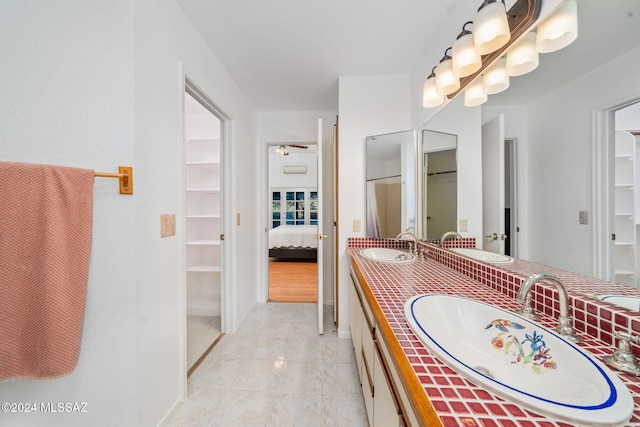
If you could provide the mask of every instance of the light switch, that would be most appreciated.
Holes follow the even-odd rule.
[[[580,211],[579,214],[579,223],[582,225],[587,225],[588,223],[588,211]]]
[[[240,215],[239,211],[236,215],[236,225],[239,226],[240,226],[241,221],[240,220]]]
[[[459,225],[458,227],[460,232],[468,232],[468,223],[467,219],[460,219],[459,221]]]
[[[172,236],[176,234],[176,214],[161,214],[160,220],[161,226],[161,238]]]
[[[361,220],[359,219],[354,219],[353,222],[353,232],[360,232],[361,230]]]

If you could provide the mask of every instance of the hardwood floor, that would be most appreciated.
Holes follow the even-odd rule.
[[[269,301],[276,302],[317,302],[317,266],[316,262],[312,262],[300,260],[285,260],[274,258],[270,258],[269,263]]]

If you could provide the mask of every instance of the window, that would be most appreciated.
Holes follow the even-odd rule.
[[[292,225],[318,225],[318,214],[317,210],[318,206],[317,190],[313,189],[272,189],[271,194],[272,213],[271,214],[271,228],[275,228],[283,224]]]

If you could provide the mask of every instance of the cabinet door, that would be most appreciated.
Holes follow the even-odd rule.
[[[350,331],[357,364],[358,373],[360,378],[362,377],[362,329],[363,317],[360,299],[353,277],[351,277],[352,285],[350,288],[350,296],[349,315]]]
[[[362,346],[361,350],[362,358],[362,372],[361,377],[362,389],[369,425],[370,426],[374,426],[374,386],[375,382],[374,373],[374,346],[372,334],[365,328],[362,329]]]
[[[373,374],[375,381],[375,396],[373,405],[374,419],[373,427],[388,427],[400,425],[400,419],[398,407],[396,403],[396,398],[394,394],[390,379],[384,367],[381,359],[382,355],[377,342],[376,345],[376,351],[374,355]]]

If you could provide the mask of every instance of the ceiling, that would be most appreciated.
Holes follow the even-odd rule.
[[[234,0],[230,1],[176,0],[257,111],[338,111],[338,77],[406,73],[414,70],[429,40],[430,32],[448,12],[455,10],[454,0]]]
[[[338,111],[338,77],[410,73],[416,70],[434,35],[432,31],[442,22],[450,21],[461,27],[459,8],[474,9],[480,4],[479,0],[470,3],[451,0],[243,0],[228,1],[176,0],[185,13],[257,111]],[[579,20],[579,37],[573,44],[559,52],[541,55],[539,68],[530,74],[512,79],[512,86],[501,94],[490,96],[490,103],[510,103],[524,96],[539,96],[546,89],[567,83],[572,79],[638,45],[640,41],[640,0],[578,0]]]

